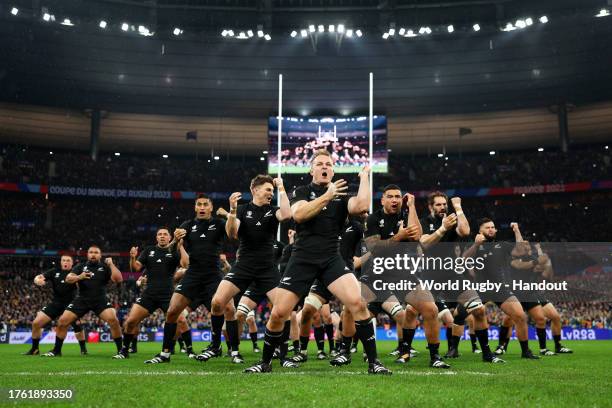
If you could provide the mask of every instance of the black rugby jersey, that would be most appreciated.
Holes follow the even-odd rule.
[[[153,293],[166,294],[173,291],[173,276],[180,263],[180,255],[175,245],[171,252],[166,248],[161,248],[156,245],[152,245],[145,248],[138,257],[138,261],[142,264],[145,273],[147,277],[147,284],[146,289],[148,293]]]
[[[346,220],[348,216],[348,197],[344,196],[331,200],[316,216],[305,222],[301,223],[296,223],[296,237],[294,249],[296,255],[315,256],[319,258],[337,255],[339,250],[339,237],[341,234]],[[312,201],[321,196],[327,191],[327,187],[317,185],[313,183],[307,185],[301,186],[295,189],[291,196],[291,205],[303,200],[308,201]]]

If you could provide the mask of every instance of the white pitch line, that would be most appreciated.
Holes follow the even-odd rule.
[[[93,375],[142,376],[226,376],[243,375],[242,371],[232,371],[228,372],[214,371],[182,371],[178,370],[168,371],[117,371],[89,371],[77,372],[73,371],[63,372],[8,372],[0,373],[0,376],[73,376]],[[461,375],[469,375],[488,376],[494,374],[485,372],[465,371],[458,372],[456,371],[394,371],[392,375],[411,376],[431,376],[444,375],[448,376]],[[367,372],[363,371],[356,372],[350,371],[339,371],[330,370],[326,371],[292,371],[274,372],[273,375],[323,375],[327,374],[352,376],[355,375],[367,375]]]

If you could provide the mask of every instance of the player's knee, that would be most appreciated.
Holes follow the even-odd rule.
[[[129,333],[133,332],[137,327],[138,323],[135,319],[130,319],[128,318],[125,323],[125,331]]]
[[[485,316],[485,310],[484,306],[474,309],[471,313],[471,316],[476,320],[482,320]]]
[[[41,329],[43,327],[42,320],[37,318],[32,322],[32,329]]]
[[[57,329],[62,330],[67,330],[70,324],[70,323],[69,319],[65,318],[60,318],[57,323]]]
[[[224,313],[225,309],[226,309],[220,300],[217,296],[214,296],[211,302],[211,312],[215,315],[219,315],[223,313]]]
[[[276,322],[282,322],[286,321],[289,317],[290,311],[289,312],[282,309],[278,307],[273,307],[273,308],[270,314],[270,320]]]
[[[422,308],[421,312],[421,316],[422,314],[424,320],[434,320],[438,318],[438,309],[436,305],[432,303],[431,303]]]
[[[411,321],[417,318],[417,312],[414,308],[410,307],[407,306],[404,311],[405,319],[407,321]]]
[[[533,319],[536,326],[539,327],[545,327],[546,325],[546,319],[543,314],[542,316],[537,316]]]

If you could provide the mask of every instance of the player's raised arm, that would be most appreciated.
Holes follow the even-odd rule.
[[[371,202],[371,197],[369,184],[370,166],[365,166],[359,174],[360,181],[357,195],[355,197],[351,197],[348,202],[348,211],[350,215],[356,215],[368,210]]]
[[[469,223],[466,217],[462,208],[461,201],[461,197],[452,197],[451,200],[457,219],[456,232],[459,237],[468,237],[470,234],[470,228]]]
[[[277,193],[280,198],[280,204],[279,208],[275,214],[278,221],[282,222],[291,219],[292,215],[290,202],[288,197],[286,193],[282,178],[274,178],[274,184],[277,189]]]
[[[227,217],[227,221],[225,225],[226,234],[230,239],[237,240],[238,238],[238,231],[240,224],[240,220],[237,219],[237,212],[238,202],[242,196],[240,192],[234,192],[229,196],[230,211]]]
[[[130,250],[130,270],[134,272],[140,272],[143,266],[141,262],[137,260],[138,252],[138,247],[132,247]]]
[[[115,283],[120,283],[124,280],[120,271],[115,265],[113,262],[112,258],[109,257],[105,259],[105,264],[110,268],[111,272],[111,280]]]

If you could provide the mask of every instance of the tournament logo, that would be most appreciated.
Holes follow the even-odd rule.
[[[384,227],[384,219],[381,219],[379,222],[379,227]]]
[[[250,209],[248,212],[247,210],[246,217],[247,218],[252,218],[252,212]]]

